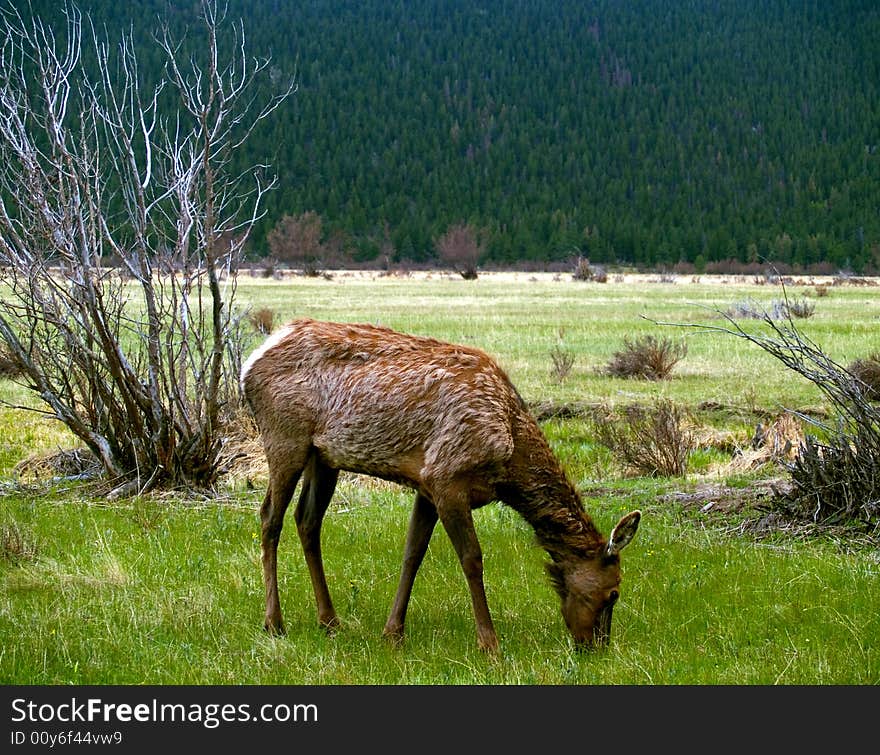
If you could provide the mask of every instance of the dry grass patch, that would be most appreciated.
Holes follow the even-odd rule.
[[[35,542],[31,535],[20,527],[17,523],[11,522],[0,525],[0,560],[17,564],[35,557],[37,550]]]
[[[805,440],[803,423],[790,413],[778,416],[766,425],[759,423],[752,438],[750,447],[735,453],[730,463],[724,467],[723,473],[741,473],[757,469],[765,464],[773,462],[790,463],[797,457],[798,452]]]

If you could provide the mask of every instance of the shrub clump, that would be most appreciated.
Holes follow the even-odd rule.
[[[624,338],[624,348],[614,354],[604,369],[604,373],[613,377],[636,378],[659,380],[667,378],[677,363],[687,355],[687,346],[685,342],[675,342],[665,337],[659,338],[649,335],[635,340]]]
[[[864,359],[858,359],[851,363],[847,368],[848,371],[859,383],[865,399],[871,401],[875,401],[880,400],[880,352],[877,352]]]
[[[807,318],[812,317],[815,312],[815,303],[806,298],[801,298],[786,303],[788,313],[793,317],[802,318]]]
[[[253,328],[261,334],[266,335],[272,332],[275,322],[275,312],[271,308],[263,307],[250,313],[248,318]]]
[[[635,405],[627,407],[617,413],[604,409],[594,412],[593,425],[595,436],[600,443],[610,449],[624,464],[636,474],[667,477],[683,476],[687,470],[689,457],[695,446],[695,437],[691,429],[692,424],[686,411],[668,399],[663,399],[650,408]]]
[[[806,298],[791,300],[785,299],[774,299],[770,304],[769,308],[765,309],[759,304],[751,300],[740,301],[730,306],[724,314],[729,319],[787,320],[793,317],[804,319],[811,317],[815,314],[815,303]]]
[[[607,273],[604,268],[591,264],[589,259],[579,256],[575,262],[572,278],[576,281],[592,281],[602,283],[607,282],[608,278]]]

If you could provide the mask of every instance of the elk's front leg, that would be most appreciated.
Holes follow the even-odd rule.
[[[398,642],[403,640],[405,617],[414,581],[425,554],[438,518],[437,510],[432,502],[420,492],[416,497],[409,524],[399,584],[383,634],[391,640]]]
[[[478,638],[479,647],[483,650],[495,653],[498,649],[498,641],[491,617],[484,588],[482,552],[474,526],[468,489],[464,485],[451,483],[438,490],[434,497],[439,517],[457,553],[469,587]]]

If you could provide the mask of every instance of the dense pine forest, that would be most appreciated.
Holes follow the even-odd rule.
[[[579,255],[599,264],[702,271],[724,260],[743,265],[767,261],[796,270],[880,272],[880,3],[868,0],[229,0],[229,18],[243,17],[249,52],[272,59],[264,85],[268,91],[295,76],[299,88],[234,158],[240,164],[267,161],[280,178],[250,245],[254,258],[268,254],[267,235],[284,216],[317,212],[327,244],[353,263],[424,263],[436,256],[435,241],[451,224],[466,223],[485,234],[484,266],[561,264]],[[162,62],[149,37],[161,15],[179,29],[195,22],[199,2],[78,0],[77,5],[113,36],[130,27],[139,43],[143,78],[158,74]],[[47,18],[57,17],[58,3],[33,0],[33,10]]]

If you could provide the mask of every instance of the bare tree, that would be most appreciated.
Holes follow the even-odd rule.
[[[470,280],[478,278],[477,265],[484,248],[477,230],[467,224],[457,224],[448,228],[446,232],[436,240],[435,244],[438,255],[441,261],[451,266],[464,278]]]
[[[320,215],[312,210],[294,216],[288,215],[283,216],[266,238],[273,258],[279,262],[285,262],[301,269],[304,275],[317,276],[321,274],[322,258],[326,249],[322,243],[322,221]]]
[[[41,410],[63,422],[94,454],[115,485],[114,495],[173,485],[211,489],[222,472],[222,427],[225,414],[237,404],[240,345],[235,336],[239,317],[234,306],[237,262],[254,224],[262,214],[261,201],[275,181],[258,165],[239,175],[229,175],[229,156],[294,89],[293,79],[262,105],[255,100],[253,84],[269,63],[246,56],[243,24],[226,24],[225,10],[214,0],[203,0],[194,55],[183,57],[183,43],[162,23],[154,39],[167,59],[162,80],[145,86],[130,34],[111,47],[75,6],[64,6],[65,25],[58,34],[40,19],[24,16],[10,3],[0,9],[0,252],[0,337],[21,381],[41,398]],[[86,53],[97,61],[90,75],[82,61]]]

